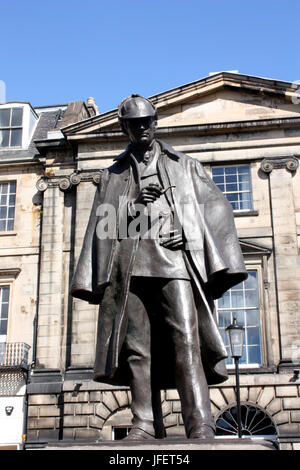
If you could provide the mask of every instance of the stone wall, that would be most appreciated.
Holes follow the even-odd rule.
[[[28,426],[28,441],[75,440],[112,440],[112,426],[131,426],[131,414],[130,410],[131,396],[130,391],[126,388],[112,388],[105,385],[87,381],[79,383],[74,381],[66,381],[63,385],[61,391],[51,394],[38,393],[29,395]],[[294,377],[283,374],[265,374],[257,377],[253,376],[241,375],[241,402],[251,404],[263,408],[271,418],[277,430],[279,439],[283,448],[292,447],[297,449],[300,445],[300,437],[292,438],[300,433],[300,383],[291,381]],[[185,435],[179,398],[176,390],[161,391],[163,414],[167,437],[173,438]],[[230,377],[224,385],[210,388],[211,409],[215,418],[230,405],[234,406],[236,402],[235,384],[234,377]]]

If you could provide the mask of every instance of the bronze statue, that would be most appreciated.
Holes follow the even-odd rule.
[[[164,436],[160,403],[160,389],[178,388],[187,438],[210,438],[214,436],[215,428],[210,409],[208,385],[220,383],[227,379],[225,364],[226,350],[215,322],[213,300],[247,277],[234,223],[231,205],[206,173],[200,162],[175,150],[167,144],[155,139],[157,112],[150,100],[133,94],[119,105],[118,114],[122,130],[131,139],[126,151],[116,158],[114,164],[103,171],[96,193],[81,253],[71,287],[72,296],[99,305],[98,333],[93,380],[118,385],[129,385],[132,393],[132,428],[126,440],[160,438]]]

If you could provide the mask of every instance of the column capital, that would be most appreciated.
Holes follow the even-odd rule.
[[[294,173],[297,171],[299,164],[298,158],[294,156],[290,155],[292,156],[285,156],[267,157],[262,160],[260,168],[263,172],[267,174],[271,173],[274,169],[279,169],[284,168],[288,171],[292,173]]]
[[[42,192],[46,191],[49,187],[59,187],[60,190],[64,192],[70,190],[73,186],[77,186],[82,182],[92,182],[96,187],[100,180],[100,176],[103,169],[99,170],[83,171],[79,170],[69,175],[65,175],[46,177],[42,177],[37,181],[36,186],[37,190]]]

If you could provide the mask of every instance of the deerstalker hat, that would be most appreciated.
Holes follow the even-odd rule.
[[[124,99],[120,104],[118,108],[118,116],[119,120],[129,119],[133,119],[151,117],[157,118],[157,113],[156,109],[150,100],[141,96],[137,94],[134,94],[129,97]]]

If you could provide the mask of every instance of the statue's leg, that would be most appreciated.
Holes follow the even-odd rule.
[[[151,376],[150,329],[150,321],[143,302],[133,281],[131,287],[128,297],[127,307],[128,327],[124,345],[127,351],[127,359],[131,375],[131,381],[130,385],[132,396],[131,410],[133,415],[132,428],[129,437],[135,439],[135,434],[141,438],[154,437],[154,419],[152,405]],[[144,435],[134,430],[141,430],[148,434]]]
[[[213,437],[214,433],[214,422],[211,413],[208,387],[202,363],[200,351],[200,342],[199,338],[197,313],[195,305],[191,283],[187,280],[176,280],[174,279],[165,284],[162,290],[162,306],[165,313],[165,319],[170,331],[174,346],[175,356],[176,382],[181,401],[182,411],[187,437]]]

